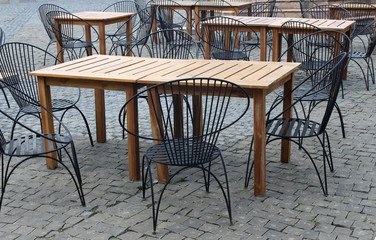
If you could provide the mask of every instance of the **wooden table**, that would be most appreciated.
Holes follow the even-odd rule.
[[[235,16],[231,18],[238,20],[242,22],[253,29],[257,32],[260,32],[260,61],[266,61],[267,46],[266,42],[267,38],[267,31],[272,29],[273,33],[272,60],[277,61],[281,55],[282,33],[282,25],[286,22],[291,20],[296,21],[306,22],[314,25],[323,30],[334,30],[346,33],[349,37],[351,33],[351,28],[355,23],[355,21],[336,20],[320,19],[296,18],[281,18],[259,17]],[[205,43],[205,58],[208,59],[210,58],[210,49],[209,45]],[[239,31],[248,31],[247,27],[241,28],[240,26]],[[210,23],[204,25],[206,26],[210,26]],[[215,29],[215,26],[211,26],[212,29]]]
[[[290,92],[293,86],[294,72],[300,65],[300,63],[229,61],[205,60],[187,60],[142,58],[115,56],[94,55],[29,73],[37,76],[40,96],[40,101],[47,109],[51,109],[51,99],[50,86],[54,85],[59,86],[115,90],[125,91],[127,100],[137,93],[139,87],[151,85],[175,79],[198,77],[212,77],[232,81],[242,86],[253,99],[254,109],[254,169],[255,173],[254,182],[254,193],[259,196],[265,194],[265,179],[266,175],[265,166],[266,121],[265,117],[266,111],[266,96],[280,86],[284,86],[284,91]],[[139,144],[137,138],[128,133],[128,148],[129,176],[130,180],[140,180]],[[133,132],[138,132],[137,102],[133,105],[129,105],[127,109],[127,127]],[[44,132],[53,132],[53,119],[42,111],[42,119]],[[290,153],[290,145],[288,141],[282,143],[281,155],[284,161],[289,161]],[[168,177],[168,172],[166,167],[159,167],[158,172],[158,180],[165,181]],[[104,113],[105,105],[101,103],[96,103],[97,113]],[[289,98],[284,101],[284,106],[289,106],[293,98]],[[99,133],[105,132],[105,126],[102,121],[98,127],[103,129]],[[287,111],[284,116],[291,117],[293,111]]]
[[[187,14],[187,19],[189,23],[192,23],[193,16],[192,15],[192,10],[195,14],[195,25],[197,28],[199,21],[199,15],[200,11],[213,11],[217,10],[224,11],[230,11],[234,12],[234,15],[238,15],[241,10],[248,7],[252,5],[253,1],[247,2],[228,2],[232,5],[220,4],[215,2],[205,1],[201,1],[198,5],[196,1],[176,1],[176,3],[173,2],[163,3],[163,6],[167,6],[179,10],[185,10]],[[162,3],[154,2],[149,5],[154,6],[155,14],[157,8]],[[192,25],[188,24],[187,32],[192,35]],[[153,24],[153,31],[156,31],[156,24]],[[196,40],[199,40],[199,36],[196,34]],[[156,13],[155,16],[156,19]]]
[[[126,26],[128,39],[131,40],[132,24],[128,19],[137,13],[110,12],[84,11],[86,12],[82,12],[72,13],[76,16],[84,20],[89,24],[93,26],[98,26],[99,46],[100,54],[106,54],[106,45],[105,26],[111,24],[128,21]],[[100,104],[104,105],[104,91],[102,90],[96,89],[95,94],[95,101]],[[97,142],[106,142],[106,132],[98,133],[102,128],[97,128]],[[104,111],[103,113],[96,113],[97,119],[96,118],[97,124],[105,124],[105,115]],[[85,26],[85,33],[86,41],[91,42],[91,34],[90,27]],[[63,52],[60,52],[61,46],[57,40],[57,52],[59,53],[58,58],[64,63]],[[60,18],[55,18],[56,29],[60,29],[60,25],[64,23],[64,19]],[[78,19],[73,24],[81,25],[85,25],[85,22],[81,21]],[[98,117],[102,117],[102,119],[98,119]],[[91,55],[91,52],[88,53]]]

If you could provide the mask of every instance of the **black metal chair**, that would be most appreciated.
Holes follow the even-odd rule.
[[[289,47],[281,57],[280,59],[284,58],[286,55],[290,55],[293,62],[301,62],[302,64],[300,68],[302,77],[300,77],[298,73],[295,82],[300,84],[300,80],[305,78],[303,77],[316,71],[332,59],[339,53],[344,52],[348,53],[351,52],[351,41],[346,34],[334,31],[320,31],[320,29],[313,25],[302,22],[294,21],[290,21],[285,23],[282,27],[283,36],[287,42]],[[304,111],[304,107],[302,105],[303,114],[309,114],[317,104],[328,100],[328,95],[323,94],[312,95],[302,99],[305,101],[311,102],[310,103],[307,113]],[[339,105],[335,102],[335,107],[338,113],[341,126],[342,135],[345,139],[345,130],[343,118]],[[300,30],[300,34],[296,34],[295,30],[297,25],[301,28],[305,28],[306,31]],[[312,34],[312,30],[318,31]],[[298,97],[298,91],[294,94]],[[279,97],[281,97],[281,93],[279,93]]]
[[[265,17],[286,17],[285,13],[279,7],[275,6],[275,0],[274,3],[267,3],[269,2],[261,3],[253,3],[251,6],[241,10],[238,15],[239,16]],[[259,45],[261,43],[257,40],[260,38],[260,34],[256,32],[257,36],[256,38],[252,36],[251,36],[250,40],[244,41],[241,42],[244,44],[249,44],[252,46],[256,45],[255,44]],[[269,52],[268,56],[270,60],[270,56],[272,48],[272,44],[273,36],[272,31],[268,31],[267,34],[267,45],[269,48]]]
[[[148,40],[145,37],[149,35],[151,31],[154,17],[153,7],[149,6],[141,10],[139,10],[137,14],[132,16],[129,20],[122,24],[126,26],[130,20],[133,26],[132,27],[132,32],[128,35],[121,35],[116,32],[113,34],[120,37],[113,39],[112,45],[110,49],[110,54],[114,53],[118,54],[119,47],[121,51],[121,55],[126,55],[126,53],[131,47],[137,43],[143,43],[138,40],[144,39],[146,41]],[[123,32],[123,26],[117,29],[119,32]]]
[[[12,132],[13,134],[17,122],[26,115],[33,115],[41,120],[41,112],[40,108],[36,108],[34,104],[24,100],[20,94],[25,95],[37,102],[39,102],[39,94],[37,77],[29,75],[29,73],[47,66],[40,61],[46,53],[43,49],[24,43],[6,43],[0,47],[0,71],[3,75],[3,80],[7,86],[13,86],[10,91],[19,108],[18,114],[15,118],[16,120],[12,128]],[[68,110],[72,109],[76,109],[80,114],[84,120],[91,144],[93,147],[93,142],[89,126],[84,114],[76,105],[80,98],[80,90],[70,92],[68,97],[61,92],[57,88],[54,92],[54,99],[52,99],[52,108],[53,112],[62,112],[60,122],[62,122],[64,117]],[[51,54],[47,53],[47,60],[48,65],[53,65],[60,61]]]
[[[0,81],[0,87],[0,88],[6,101],[8,108],[10,108],[10,104],[7,96],[4,89],[5,87]],[[5,35],[5,34],[1,27],[0,30],[0,45],[4,44],[6,42]],[[0,80],[1,82],[2,78],[1,79],[2,76],[0,72]]]
[[[249,58],[251,51],[260,46],[260,41],[258,36],[253,29],[242,22],[238,20],[229,17],[219,16],[213,16],[200,20],[199,23],[201,27],[201,31],[195,31],[199,35],[202,42],[209,45],[211,54],[211,59],[232,60],[249,60]],[[216,27],[210,30],[205,23],[206,22]],[[243,29],[247,30],[241,33],[238,29],[241,25]],[[249,42],[248,37],[250,34],[252,38]]]
[[[103,10],[103,12],[120,12],[133,13],[137,13],[137,10],[139,7],[137,3],[133,1],[120,1],[110,5]],[[113,40],[114,38],[119,39],[119,37],[126,36],[126,25],[123,23],[125,22],[121,22],[116,24],[116,30],[113,32],[108,32],[107,31],[106,36],[111,39],[111,42],[115,41]],[[132,27],[137,24],[138,21],[134,18],[132,22]]]
[[[299,0],[300,8],[302,16],[304,12],[308,9],[312,8],[313,7],[318,5],[313,1],[315,0]]]
[[[373,84],[375,84],[375,69],[372,57],[372,54],[375,48],[376,44],[376,35],[374,35],[372,40],[369,43],[366,52],[358,51],[352,51],[350,55],[349,56],[349,60],[350,60],[354,62],[358,65],[362,72],[366,86],[366,89],[369,90],[369,86],[370,78],[371,78]],[[367,73],[363,70],[363,66],[359,63],[359,60],[362,59],[366,62]]]
[[[48,23],[47,13],[53,11],[58,11],[69,12],[69,11],[59,6],[52,4],[42,4],[38,9],[39,17],[50,40],[45,50],[47,53],[49,48],[51,44],[56,43],[56,38],[54,32],[54,30],[49,22]],[[83,35],[79,37],[80,39]]]
[[[208,3],[209,2],[218,6],[227,6],[231,9],[229,12],[229,13],[234,15],[235,13],[235,8],[230,4],[232,3],[225,0],[197,0],[195,4],[195,5],[203,7],[207,5]],[[199,19],[200,21],[205,18],[209,17],[218,16],[222,16],[223,14],[223,10],[215,9],[217,10],[200,10],[199,15]]]
[[[10,85],[7,86],[13,94],[17,94],[21,100],[36,109],[43,109],[48,114],[55,118],[55,121],[59,123],[59,133],[51,133],[39,132],[19,121],[19,118],[14,118],[7,113],[0,109],[1,121],[0,126],[5,126],[8,124],[16,124],[22,127],[20,135],[6,140],[4,128],[0,128],[0,151],[2,168],[1,169],[1,186],[0,209],[2,205],[5,191],[10,178],[16,169],[23,163],[35,158],[41,158],[44,162],[46,158],[57,162],[63,166],[69,173],[78,193],[82,206],[85,206],[84,194],[82,188],[82,181],[74,143],[71,134],[65,125],[50,112],[29,96]],[[62,156],[70,160],[68,161],[63,161]],[[70,162],[71,166],[72,164],[73,170],[68,167]],[[58,157],[53,157],[54,153]]]
[[[338,5],[345,8],[349,11],[356,21],[355,26],[355,32],[354,30],[350,38],[354,39],[355,37],[366,36],[368,40],[366,44],[360,37],[359,39],[363,41],[364,51],[365,51],[368,45],[368,42],[370,42],[375,31],[375,17],[374,13],[376,12],[376,7],[371,4],[363,2],[359,2],[353,1],[355,2],[348,1],[350,2],[345,2]]]
[[[132,97],[122,108],[119,115],[120,124],[127,132],[140,138],[159,142],[147,149],[142,161],[142,176],[143,198],[145,198],[147,179],[149,175],[153,213],[153,229],[156,230],[159,209],[162,201],[162,197],[168,185],[177,174],[188,168],[196,168],[203,169],[206,191],[209,191],[210,178],[213,177],[219,185],[225,199],[230,221],[232,224],[232,218],[229,187],[225,164],[220,150],[216,145],[220,132],[236,123],[246,112],[249,106],[249,98],[244,89],[233,83],[223,80],[207,78],[193,78],[172,81],[153,86]],[[155,132],[157,136],[143,135],[130,131],[122,120],[128,104],[132,103],[144,94],[148,94],[150,115],[156,123]],[[155,205],[153,179],[151,169],[151,163],[180,167],[167,181],[162,190],[156,208]],[[211,164],[218,156],[221,160],[226,186],[226,191],[211,169]],[[248,99],[247,104],[239,106],[233,98],[236,91],[236,96],[243,96]],[[228,111],[233,108],[239,109],[228,120]],[[145,175],[145,163],[147,173]]]
[[[98,31],[86,21],[68,12],[60,11],[51,11],[46,14],[47,18],[47,21],[50,26],[49,31],[52,31],[56,39],[61,47],[60,52],[67,53],[68,58],[71,60],[79,58],[83,56],[85,52],[89,56],[89,49],[93,49],[97,54],[98,52],[94,45],[94,42],[98,41],[99,38]],[[85,28],[81,27],[84,25],[89,28],[91,33],[91,41],[86,41]],[[59,18],[64,20],[58,29],[56,29],[55,20],[53,20]],[[78,25],[73,22],[79,20],[82,24]],[[77,54],[76,50],[79,50]]]
[[[152,33],[135,43],[134,46],[129,49],[133,56],[142,57],[159,58],[182,59],[196,59],[198,53],[197,51],[198,47],[194,37],[190,35],[184,31],[178,30],[168,29]]]
[[[319,69],[312,72],[292,90],[271,107],[267,114],[266,130],[267,140],[267,144],[277,140],[288,140],[296,144],[306,153],[313,165],[317,174],[324,195],[327,196],[328,192],[327,183],[326,164],[328,164],[330,171],[333,171],[333,163],[329,138],[326,128],[333,110],[336,104],[336,100],[342,80],[342,75],[346,65],[347,53],[343,52],[328,61]],[[305,117],[287,118],[283,116],[286,111],[294,107],[306,98],[315,95],[322,93],[328,96],[327,105],[322,109],[316,110],[314,114]],[[317,138],[322,148],[323,154],[322,165],[323,163],[323,179],[321,176],[319,167],[307,149],[303,145],[302,139],[308,138]],[[245,181],[245,187],[248,186],[253,166],[249,156],[247,167]],[[285,99],[291,98],[291,95],[294,95],[294,102],[284,110],[282,106]],[[301,89],[303,87],[303,94],[296,98],[295,93]],[[253,140],[252,141],[250,155],[252,150]],[[310,89],[305,87],[310,85]]]

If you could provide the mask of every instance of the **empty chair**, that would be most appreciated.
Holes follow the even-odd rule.
[[[201,8],[199,11],[199,20],[201,20],[210,16],[221,16],[223,12],[223,9],[219,8],[220,9],[215,9],[212,7],[211,6],[212,10],[203,10],[203,8],[209,4],[212,5],[220,7],[226,6],[228,9],[224,11],[231,13],[230,14],[234,15],[235,11],[235,8],[230,4],[232,3],[225,0],[197,0],[195,4]]]
[[[159,58],[182,59],[191,59],[198,58],[198,47],[196,42],[192,36],[185,32],[180,30],[167,29],[152,33],[144,38],[139,40],[129,51],[133,56],[144,57]]]
[[[39,17],[50,40],[45,50],[46,51],[48,51],[49,46],[54,43],[56,43],[56,38],[54,32],[54,30],[49,22],[48,18],[47,17],[47,13],[51,12],[52,11],[58,11],[69,12],[69,11],[59,6],[52,4],[42,4],[38,9]]]
[[[224,197],[230,222],[232,221],[230,194],[225,163],[220,150],[216,145],[220,132],[234,124],[245,114],[249,106],[249,99],[244,89],[233,83],[223,80],[207,78],[191,78],[167,82],[153,86],[133,96],[122,108],[119,115],[120,124],[127,132],[142,139],[153,140],[155,144],[147,149],[142,161],[142,176],[143,198],[145,198],[146,185],[149,178],[151,192],[153,216],[153,229],[156,230],[158,216],[164,192],[175,176],[185,169],[196,168],[203,170],[206,190],[209,192],[210,178],[214,179],[218,184]],[[141,96],[147,94],[149,98],[149,108],[153,129],[153,134],[138,134],[128,129],[122,120],[128,104],[132,104]],[[153,163],[174,166],[177,171],[171,175],[162,189],[156,205],[154,191],[154,180],[151,169]],[[222,169],[219,174],[224,173],[225,189],[215,174],[218,171],[210,168],[213,161],[220,157]],[[247,104],[240,105],[231,98],[236,97],[247,97]],[[238,109],[229,114],[230,109]],[[174,195],[168,195],[169,200]],[[183,203],[180,199],[174,200]]]
[[[136,43],[142,43],[138,40],[143,39],[148,40],[144,38],[150,34],[153,22],[154,15],[151,6],[149,6],[139,11],[137,15],[134,15],[122,25],[126,26],[132,22],[132,30],[129,34],[123,35],[119,35],[116,31],[115,34],[119,38],[114,38],[112,44],[110,51],[110,54],[114,53],[118,54],[119,47],[121,55],[126,55],[126,53],[129,49],[131,47]],[[123,26],[117,29],[119,32],[123,32]]]
[[[114,3],[107,7],[102,11],[107,12],[120,12],[133,13],[137,13],[137,3],[133,1],[121,1]],[[127,35],[126,34],[126,25],[124,25],[124,21],[116,24],[117,26],[116,30],[113,32],[106,32],[106,36],[110,38],[113,43],[113,41],[114,36],[116,38]],[[136,25],[137,21],[134,21],[137,19],[133,19],[132,25]]]
[[[370,78],[371,78],[373,85],[375,82],[375,69],[372,57],[372,54],[375,48],[376,44],[376,35],[374,35],[372,40],[369,43],[366,52],[358,51],[353,50],[349,56],[349,59],[357,64],[360,69],[361,69],[367,90],[369,90],[369,86]],[[359,60],[363,59],[366,64],[366,74],[362,64],[360,64]]]
[[[298,145],[306,153],[313,165],[319,180],[323,192],[325,196],[328,194],[327,177],[327,169],[326,165],[328,164],[330,170],[333,171],[333,162],[330,143],[328,134],[326,130],[331,114],[335,105],[341,83],[342,77],[346,64],[347,53],[343,52],[321,66],[321,68],[311,73],[295,87],[292,91],[281,98],[271,107],[267,114],[266,130],[267,140],[267,144],[277,140],[287,140]],[[313,114],[294,118],[285,116],[286,111],[297,106],[305,98],[322,93],[329,95],[326,106],[320,108],[316,108]],[[308,150],[303,144],[302,139],[318,139],[322,149],[322,160],[317,160],[312,157]],[[245,186],[248,186],[253,165],[249,158],[246,171]],[[294,95],[293,103],[289,106],[282,106],[285,101],[292,98],[292,95]],[[297,91],[304,93],[298,97],[294,96]],[[322,168],[321,172],[318,162],[322,162]]]
[[[0,70],[3,74],[3,80],[7,86],[13,86],[10,91],[14,99],[19,106],[19,110],[12,128],[12,133],[20,119],[26,115],[32,115],[40,119],[41,109],[35,107],[35,105],[23,100],[22,96],[25,95],[37,102],[39,102],[38,77],[29,75],[28,73],[45,67],[41,60],[46,53],[48,65],[53,65],[59,62],[57,58],[41,49],[35,46],[23,43],[6,43],[0,47]],[[93,142],[88,123],[83,113],[76,105],[80,97],[80,93],[79,89],[76,91],[65,91],[65,96],[63,91],[57,89],[54,93],[52,101],[52,108],[53,112],[62,112],[60,120],[61,122],[68,110],[75,109],[79,112],[83,119],[88,133],[91,145],[93,146]]]
[[[211,59],[232,60],[249,60],[249,56],[251,51],[260,46],[260,41],[258,36],[253,29],[242,22],[229,17],[217,16],[213,16],[200,20],[201,32],[196,31],[202,42],[206,44],[210,47]],[[252,34],[252,44],[248,39],[248,34]],[[239,33],[238,29],[241,25],[243,31]]]
[[[9,101],[8,99],[4,89],[5,87],[1,81],[0,84],[0,88],[2,92],[8,106],[9,109],[10,107]],[[0,29],[0,45],[4,44],[5,42],[5,34],[1,27]],[[2,75],[0,72],[0,80],[2,80]]]
[[[97,54],[98,52],[93,43],[99,40],[98,33],[96,29],[84,20],[68,12],[60,11],[51,11],[46,14],[47,16],[47,21],[50,25],[49,31],[52,31],[61,48],[58,54],[58,56],[60,52],[67,53],[68,58],[71,60],[79,58],[83,56],[86,51],[87,56],[91,54],[90,50],[94,49]],[[87,41],[88,37],[84,33],[86,32],[85,28],[82,28],[82,24],[83,25],[90,29],[91,34],[90,41]],[[58,30],[55,23],[56,19],[62,19]],[[77,25],[77,21],[81,22]]]
[[[297,21],[288,21],[282,27],[282,32],[285,33],[284,37],[287,42],[289,47],[281,57],[282,59],[287,55],[288,59],[291,55],[291,60],[295,62],[302,62],[300,69],[303,75],[308,75],[322,68],[323,65],[329,66],[326,63],[332,59],[338,54],[342,52],[351,52],[351,40],[345,34],[334,31],[322,31],[313,25]],[[307,112],[311,112],[314,107],[319,103],[323,101],[327,101],[329,96],[321,93],[316,95],[311,95],[302,99],[311,103]],[[345,139],[345,129],[342,114],[339,105],[335,102],[335,106],[338,113],[341,125],[342,135]],[[300,30],[300,34],[296,34],[295,30],[298,26],[306,31]],[[298,75],[295,79],[295,83],[299,83],[302,78]],[[292,38],[287,35],[290,33],[294,34]],[[295,93],[296,96],[299,93]],[[303,107],[303,113],[305,114]]]
[[[82,181],[80,173],[80,169],[72,136],[66,126],[61,122],[50,112],[38,103],[28,96],[9,85],[7,85],[11,92],[18,95],[20,100],[26,104],[36,109],[42,109],[47,114],[52,115],[59,124],[59,133],[49,133],[37,131],[19,121],[19,119],[14,118],[0,108],[1,122],[0,126],[5,126],[8,124],[16,124],[22,127],[19,132],[23,133],[10,138],[6,137],[5,129],[0,127],[0,151],[2,168],[1,169],[1,186],[0,209],[2,205],[6,188],[12,174],[21,165],[31,159],[40,158],[44,163],[46,158],[56,161],[64,167],[68,172],[76,188],[82,206],[85,206],[84,194],[82,188]],[[28,171],[24,171],[22,175],[28,174]]]

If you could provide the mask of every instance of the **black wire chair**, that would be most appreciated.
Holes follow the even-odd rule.
[[[40,59],[47,53],[42,49],[32,45],[24,43],[6,43],[0,47],[0,70],[3,75],[3,80],[7,86],[13,86],[10,91],[19,108],[14,124],[12,128],[12,133],[14,132],[17,122],[23,117],[27,115],[31,115],[41,119],[41,112],[40,108],[36,108],[34,104],[24,100],[22,96],[25,95],[34,101],[39,103],[38,77],[29,75],[29,73],[47,66],[41,63]],[[62,112],[60,122],[62,122],[64,117],[68,110],[75,109],[79,112],[83,119],[88,133],[91,145],[93,146],[93,142],[89,126],[85,116],[81,110],[76,105],[80,98],[80,90],[69,92],[70,96],[65,96],[62,92],[57,89],[54,92],[57,98],[52,99],[52,112]],[[51,54],[47,52],[48,64],[53,65],[60,61]]]
[[[47,16],[47,21],[50,26],[49,31],[52,31],[56,39],[61,47],[59,54],[60,52],[67,53],[68,58],[71,60],[83,57],[85,51],[88,56],[89,54],[89,49],[94,49],[95,52],[98,53],[97,49],[95,48],[94,43],[98,41],[99,38],[98,31],[86,21],[68,12],[60,11],[51,11],[46,14]],[[91,33],[91,41],[86,41],[86,36],[84,37],[86,29],[82,27],[84,25],[89,28]],[[58,30],[56,29],[55,20],[59,18],[64,19]],[[82,23],[79,25],[75,24],[78,21]],[[80,50],[77,53],[76,50]]]
[[[349,54],[349,60],[350,60],[356,63],[361,70],[362,72],[366,87],[367,90],[369,90],[369,86],[370,78],[371,78],[373,84],[375,84],[375,69],[372,57],[372,54],[375,48],[376,44],[376,35],[374,35],[372,40],[369,43],[366,52],[358,51],[352,51],[350,56]],[[366,68],[367,74],[363,69],[363,67],[358,60],[362,60],[361,59],[367,64]]]
[[[314,0],[299,0],[300,8],[302,16],[304,12],[309,9],[313,7],[319,5],[315,3]]]
[[[360,38],[363,42],[363,44],[365,51],[368,45],[368,44],[371,40],[375,31],[375,17],[376,7],[371,4],[363,2],[354,2],[348,1],[350,2],[345,2],[340,4],[339,7],[340,6],[347,9],[351,14],[354,18],[356,22],[355,25],[355,32],[354,30],[350,38],[354,39],[355,37],[366,36],[368,41],[367,43],[364,43],[364,41]]]
[[[196,31],[202,42],[210,46],[211,59],[230,60],[249,60],[250,53],[256,48],[259,48],[260,44],[260,39],[253,29],[240,21],[229,17],[219,16],[213,16],[200,20],[199,24],[201,27],[201,31]],[[238,30],[240,26],[245,29],[242,33]],[[248,38],[251,34],[252,38],[249,42]],[[209,27],[209,25],[214,27]]]
[[[300,72],[295,79],[295,83],[300,83],[300,80],[305,78],[304,76],[321,69],[323,65],[327,65],[327,62],[334,58],[337,54],[342,52],[351,53],[351,40],[346,36],[348,35],[335,31],[321,31],[320,29],[313,25],[302,22],[294,21],[290,21],[285,23],[282,27],[283,36],[287,42],[289,47],[281,57],[282,60],[286,55],[290,55],[293,62],[301,62]],[[302,99],[310,103],[307,113],[304,109],[303,104],[302,105],[303,114],[305,115],[310,113],[319,103],[324,102],[328,100],[328,95],[326,95],[321,93],[316,95],[311,95]],[[342,114],[339,105],[335,102],[335,107],[338,113],[341,126],[342,135],[345,139],[345,128]],[[306,32],[300,29],[300,34],[294,34],[297,25],[301,28],[305,28]],[[312,30],[318,31],[312,34]],[[281,93],[277,93],[281,98]],[[295,95],[299,96],[297,91]]]
[[[225,10],[230,13],[234,15],[235,13],[235,8],[230,4],[232,3],[225,0],[197,0],[195,4],[196,5],[202,8],[206,6],[207,6],[208,3],[221,7],[226,6],[230,8],[230,12],[229,10]],[[198,16],[200,21],[208,17],[218,16],[222,16],[223,14],[223,10],[216,9],[214,10],[199,10],[199,16]]]
[[[344,71],[346,64],[347,53],[342,52],[324,65],[319,69],[310,74],[294,88],[291,92],[287,94],[271,107],[267,114],[266,130],[267,140],[267,144],[277,140],[288,140],[296,144],[306,153],[313,165],[319,180],[323,192],[326,197],[328,193],[327,180],[327,174],[326,164],[328,164],[330,171],[334,170],[330,143],[328,134],[326,128],[335,105],[342,79],[342,75]],[[283,118],[284,113],[294,107],[309,96],[318,94],[322,92],[329,95],[325,109],[316,110],[314,114],[316,120],[312,120],[309,116],[301,118]],[[322,165],[323,163],[323,179],[321,176],[319,168],[314,159],[309,152],[303,145],[302,139],[308,138],[317,138],[322,148],[323,154]],[[254,162],[250,163],[250,156],[248,160],[245,181],[245,187],[248,186]],[[282,106],[285,99],[291,98],[291,95],[294,95],[294,102],[284,110]],[[304,94],[296,98],[295,93],[301,89],[302,87]],[[253,138],[249,155],[251,155]],[[307,89],[307,85],[312,87]]]
[[[239,16],[265,17],[286,17],[286,14],[279,7],[275,6],[275,2],[271,3],[266,2],[264,3],[254,3],[250,6],[241,10],[238,15]],[[252,46],[257,45],[261,43],[257,40],[260,39],[260,34],[256,31],[257,37],[251,36],[249,40],[245,41],[242,41],[243,44]],[[271,52],[273,43],[272,45],[273,36],[272,31],[268,31],[267,34],[267,46],[269,47],[269,51],[268,58],[270,59]]]
[[[324,19],[331,19],[342,20],[355,21],[355,19],[351,13],[347,10],[346,9],[341,7],[341,6],[329,4],[320,4],[306,10],[302,15],[303,18]],[[356,31],[356,26],[353,26],[351,30],[351,36],[353,36],[355,31]]]
[[[179,30],[167,29],[168,30],[163,30],[152,33],[135,43],[134,46],[129,49],[129,51],[133,56],[142,57],[159,58],[182,59],[194,59],[198,58],[197,54],[198,54],[197,50],[198,48],[197,44],[193,37],[184,31]]]
[[[224,196],[231,224],[232,219],[229,187],[225,163],[220,150],[216,145],[220,132],[237,122],[246,112],[249,106],[249,98],[244,89],[233,83],[223,80],[208,78],[191,78],[172,81],[153,86],[132,97],[122,108],[119,115],[120,125],[129,133],[143,139],[159,142],[147,149],[142,161],[142,178],[143,198],[145,198],[147,179],[149,174],[152,201],[153,219],[153,229],[156,230],[159,210],[163,195],[168,185],[177,174],[188,168],[198,168],[203,170],[206,190],[209,193],[210,176],[214,178],[218,184]],[[123,121],[123,114],[125,114],[127,105],[136,101],[140,96],[148,94],[150,114],[156,123],[155,133],[159,136],[142,135],[129,131]],[[155,205],[153,181],[151,169],[152,163],[174,166],[181,168],[170,176],[162,190],[156,208]],[[220,157],[224,173],[227,192],[211,169],[211,162]],[[243,96],[248,99],[247,104],[239,106],[231,97]],[[234,108],[240,109],[229,118],[228,111]],[[194,113],[191,117],[190,109]],[[147,173],[145,175],[145,163]]]
[[[116,32],[113,34],[119,37],[113,40],[112,45],[110,49],[110,54],[115,53],[117,56],[119,47],[121,55],[125,55],[130,48],[136,44],[143,44],[139,41],[143,38],[146,43],[147,39],[146,37],[150,34],[152,27],[154,15],[153,7],[149,6],[141,10],[139,10],[137,14],[132,16],[129,20],[122,24],[125,26],[131,21],[132,25],[132,32],[128,35],[121,35]],[[122,34],[123,30],[123,26],[117,29]]]
[[[50,40],[45,50],[47,53],[51,44],[56,43],[56,38],[54,32],[54,30],[49,22],[48,23],[47,13],[53,11],[58,11],[69,12],[69,11],[59,6],[52,4],[42,4],[38,9],[39,17]],[[82,32],[82,36],[79,36],[79,38],[83,37],[83,30]],[[54,20],[51,19],[52,23]]]
[[[137,10],[139,7],[137,3],[133,1],[120,1],[110,5],[103,10],[103,12],[120,12],[133,13],[137,13]],[[111,42],[115,41],[113,40],[114,38],[119,39],[119,37],[126,36],[127,32],[126,29],[126,25],[123,23],[125,22],[121,22],[116,24],[116,30],[113,32],[106,32],[106,36],[111,39]],[[132,22],[132,27],[137,24],[138,21],[134,18]]]
[[[1,117],[1,126],[5,126],[9,121],[22,127],[21,132],[23,133],[16,137],[12,137],[8,140],[5,138],[3,129],[0,128],[0,151],[2,168],[1,169],[1,186],[0,209],[2,205],[5,191],[11,176],[18,167],[25,162],[34,158],[49,159],[57,162],[60,164],[67,170],[71,177],[78,193],[82,206],[85,206],[85,200],[82,188],[82,181],[74,143],[71,135],[67,127],[49,111],[31,98],[11,85],[7,85],[11,92],[16,94],[25,102],[37,109],[43,109],[47,114],[52,116],[61,128],[58,133],[48,133],[36,131],[29,126],[19,121],[19,118],[14,118],[7,113],[0,109]],[[63,161],[63,156],[69,159],[67,163]],[[68,167],[69,162],[72,166],[73,170]],[[52,156],[54,152],[57,157]]]
[[[6,101],[8,108],[10,108],[10,104],[8,98],[4,89],[5,87],[6,89],[5,85],[4,85],[0,82],[0,88]],[[5,33],[1,27],[0,30],[0,45],[4,44],[6,41],[5,37]],[[0,72],[0,81],[2,80],[2,75]]]

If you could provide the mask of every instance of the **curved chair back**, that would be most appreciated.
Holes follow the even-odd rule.
[[[226,12],[229,11],[233,16],[235,13],[235,8],[230,4],[232,3],[225,0],[197,0],[195,4],[196,5],[201,6],[205,6],[209,4],[212,4],[218,6],[227,6],[232,10],[225,10]],[[211,16],[221,16],[223,11],[224,10],[215,9],[217,10],[210,10],[200,11],[200,16],[199,14],[200,19],[202,19]]]
[[[38,82],[36,76],[29,75],[30,72],[46,67],[41,60],[46,55],[48,56],[47,63],[49,65],[53,65],[60,61],[56,57],[40,48],[26,43],[7,43],[0,46],[0,71],[3,75],[3,80],[6,86],[12,86],[9,90],[20,108],[28,107],[30,101],[24,101],[26,95],[35,102],[39,102],[39,97]],[[22,93],[22,96],[19,94]]]
[[[96,42],[98,39],[98,31],[92,26],[84,20],[75,15],[68,12],[58,11],[51,11],[47,13],[47,20],[51,27],[50,31],[53,31],[57,40],[62,47],[72,47],[73,49],[73,44],[77,42],[85,42],[84,37],[84,33],[85,29],[81,25],[85,25],[89,27],[92,35],[91,38],[91,42]],[[54,19],[59,19],[57,18],[64,19],[60,25],[60,29],[56,29],[55,22],[54,24]],[[83,24],[78,25],[74,23],[78,21]]]
[[[164,149],[168,154],[168,160],[171,165],[184,166],[195,166],[206,163],[212,160],[214,148],[220,132],[236,123],[246,113],[250,103],[248,95],[243,88],[231,82],[223,80],[208,78],[192,78],[171,81],[155,85],[140,92],[127,101],[120,111],[119,117],[120,123],[127,132],[140,138],[157,141],[161,142],[160,147]],[[148,94],[150,114],[156,126],[154,129],[154,136],[150,134],[140,135],[130,131],[122,121],[127,105]],[[248,101],[240,105],[231,98],[236,96],[244,96]]]
[[[376,7],[373,5],[368,3],[362,2],[354,2],[348,1],[350,2],[345,2],[339,5],[340,6],[348,10],[354,18],[356,22],[355,26],[355,30],[353,33],[352,38],[353,38],[359,35],[373,35],[375,28],[375,17]]]
[[[254,49],[252,48],[247,48],[247,46],[242,44],[237,44],[240,42],[246,42],[248,34],[252,34],[252,39],[253,45],[259,45],[260,41],[258,36],[253,29],[242,22],[238,20],[229,17],[219,16],[213,16],[200,20],[201,32],[196,32],[200,37],[201,41],[210,46],[211,58],[217,59],[228,60],[248,60],[249,51]],[[247,29],[247,31],[239,32],[238,29],[240,26]]]
[[[39,17],[51,41],[54,41],[55,39],[55,35],[53,31],[53,29],[51,25],[48,21],[47,14],[48,13],[52,11],[58,11],[69,12],[69,11],[59,6],[52,4],[42,4],[38,9]]]
[[[103,10],[103,12],[120,12],[133,13],[137,13],[137,10],[139,7],[137,3],[133,1],[120,1],[110,5]],[[117,29],[118,34],[121,33],[123,34],[126,33],[126,29],[124,23],[122,22],[118,23],[117,24]],[[132,25],[134,25],[138,22],[136,21],[132,21]]]
[[[300,8],[302,16],[303,14],[306,10],[311,8],[317,5],[313,0],[299,0]]]
[[[189,27],[194,30],[192,23],[188,21],[187,16],[185,11],[177,10],[171,7],[160,5],[162,6],[158,6],[157,11],[157,15],[156,15],[160,25],[161,30],[170,29],[176,29],[185,30]]]
[[[180,30],[167,29],[152,33],[144,38],[135,43],[133,47],[129,50],[134,56],[141,57],[161,58],[180,59],[192,59],[197,58],[197,51],[198,47],[197,44],[192,36],[185,32]]]

